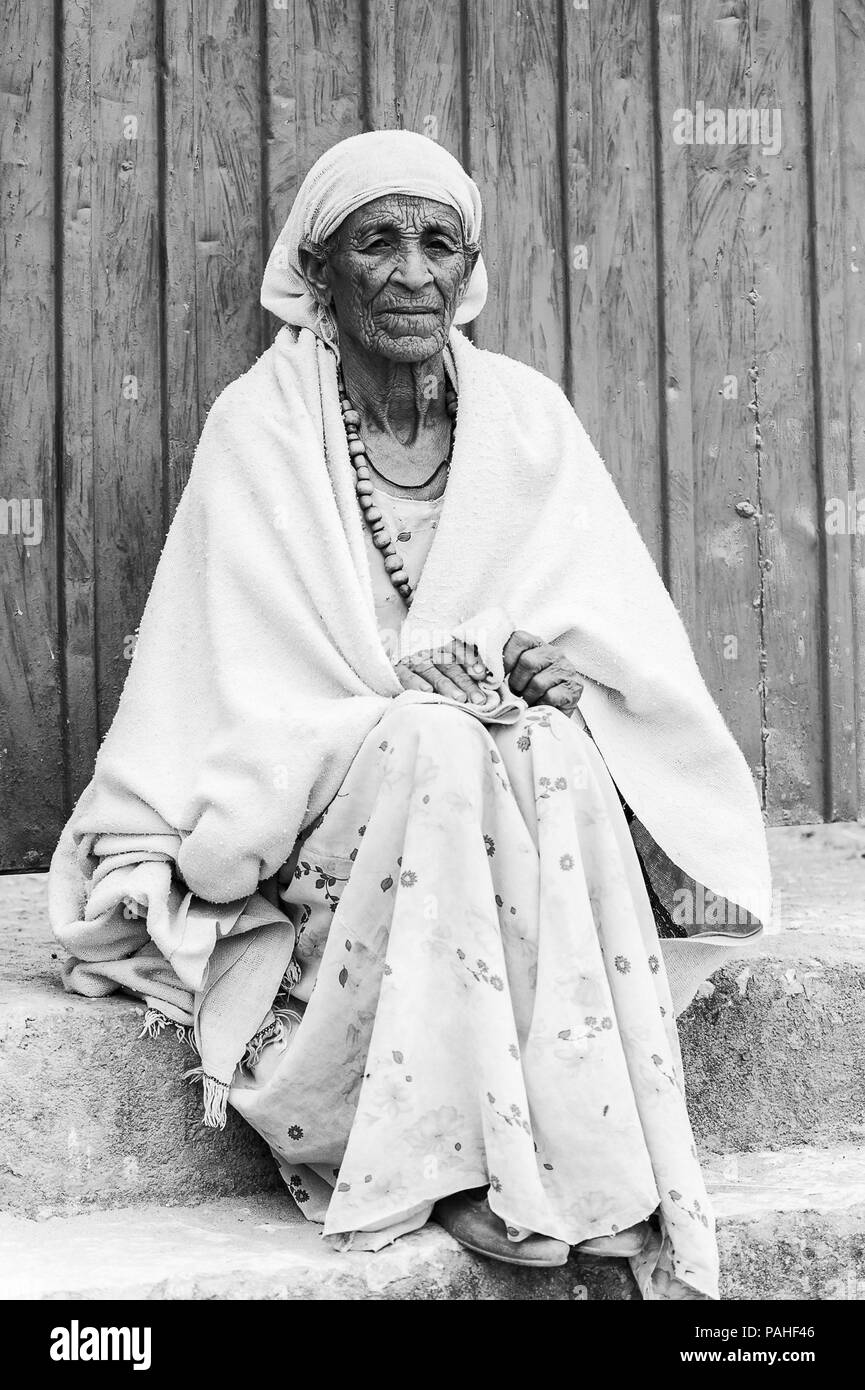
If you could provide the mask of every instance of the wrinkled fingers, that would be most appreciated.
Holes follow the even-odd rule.
[[[469,684],[473,691],[476,687],[460,668],[453,664],[441,668],[430,654],[411,656],[407,662],[414,673],[422,678],[438,694],[452,699],[460,703],[469,703],[471,691],[463,689],[459,679]]]

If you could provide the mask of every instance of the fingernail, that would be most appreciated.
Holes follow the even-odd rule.
[[[480,693],[476,693],[471,696],[471,701],[477,704],[481,704],[485,703],[485,697]]]

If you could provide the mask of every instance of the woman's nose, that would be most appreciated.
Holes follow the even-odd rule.
[[[393,278],[410,290],[418,290],[431,281],[433,277],[427,260],[418,248],[413,248],[404,252],[396,269],[393,274]]]

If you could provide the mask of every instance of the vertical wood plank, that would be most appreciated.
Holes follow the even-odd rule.
[[[296,87],[298,103],[297,133],[301,178],[324,151],[337,141],[361,131],[363,102],[362,75],[362,30],[363,8],[360,0],[296,0]]]
[[[823,638],[825,727],[824,810],[827,819],[854,818],[858,811],[855,747],[855,641],[851,535],[848,523],[841,531],[829,528],[827,509],[840,506],[849,524],[848,492],[855,492],[850,456],[849,398],[844,315],[847,286],[844,215],[841,192],[841,157],[838,100],[840,74],[836,56],[834,7],[830,0],[813,0],[807,11],[808,143],[814,308],[813,315],[816,457],[822,586],[820,617]]]
[[[363,121],[364,129],[371,130],[402,128],[404,124],[401,105],[402,94],[397,81],[396,57],[398,0],[362,0],[362,39]],[[402,8],[403,20],[407,13],[405,2]]]
[[[297,33],[295,0],[282,6],[264,5],[266,69],[264,73],[264,165],[263,186],[266,192],[266,202],[263,211],[263,254],[267,256],[285,221],[300,182],[298,158],[298,127],[300,119],[300,94],[297,89],[296,64]]]
[[[3,620],[0,647],[0,868],[33,868],[45,863],[64,817],[64,791],[62,653],[58,624],[57,527],[57,465],[54,428],[55,388],[55,180],[54,15],[50,0],[12,1],[4,9],[0,54],[0,195],[3,212],[0,233],[0,569]]]
[[[589,280],[574,252],[582,243],[574,234],[561,255],[570,254],[573,392],[576,401],[579,377],[595,371],[598,385],[590,395],[598,421],[596,442],[656,562],[662,563],[663,521],[658,392],[658,325],[653,114],[653,69],[649,10],[642,0],[593,0],[590,7],[591,45],[591,178],[581,190],[584,206],[571,206],[569,222],[592,228],[585,250],[590,270]],[[568,50],[576,41],[578,81],[587,63],[579,59],[580,45],[585,45],[586,16],[575,7],[563,5]],[[581,293],[587,289],[596,308],[594,344],[583,335]],[[535,155],[526,147],[516,158],[531,163]],[[538,200],[533,189],[528,195],[529,207]]]
[[[565,340],[563,198],[558,137],[560,24],[556,0],[543,0],[531,6],[520,6],[517,0],[500,0],[490,8],[483,0],[472,11],[468,32],[469,62],[474,77],[469,86],[470,151],[474,174],[483,196],[490,248],[491,294],[476,331],[475,340],[529,363],[563,385],[565,381]]]
[[[363,99],[361,51],[362,8],[359,0],[286,0],[286,4],[268,6],[266,20],[267,47],[265,168],[268,199],[264,217],[266,232],[265,259],[285,221],[300,183],[314,162],[331,144],[361,131]],[[279,328],[275,320],[271,320],[270,333]]]
[[[835,7],[836,45],[840,97],[841,189],[844,226],[844,300],[847,380],[849,384],[848,424],[851,471],[850,478],[854,505],[865,513],[865,311],[865,148],[861,136],[865,125],[865,17],[865,0],[839,0]],[[854,556],[854,708],[859,817],[865,815],[865,522],[856,519],[852,540]]]
[[[160,272],[158,199],[157,20],[155,0],[93,0],[91,37],[93,210],[92,214],[93,436],[94,522],[98,627],[97,665],[100,732],[108,729],[128,668],[135,635],[162,543],[161,394],[159,309]]]
[[[480,346],[503,350],[497,336],[496,307],[500,297],[501,271],[500,227],[495,205],[487,194],[496,187],[499,173],[499,150],[496,77],[496,18],[497,0],[467,0],[463,7],[462,19],[465,57],[463,162],[479,186],[484,208],[482,247],[489,283],[488,299],[480,317],[472,327],[472,338]]]
[[[98,744],[96,650],[97,646],[93,453],[93,184],[91,106],[92,99],[90,49],[93,17],[89,0],[63,1],[63,54],[62,235],[63,514],[64,518],[65,652],[67,684],[69,774],[74,797],[79,794],[90,778]]]
[[[166,62],[165,132],[167,156],[165,221],[167,278],[166,311],[170,507],[172,511],[185,484],[204,418],[218,392],[252,363],[260,347],[259,291],[263,264],[262,229],[261,31],[256,0],[189,0],[167,8],[164,43]]]
[[[420,132],[439,142],[458,159],[462,158],[461,0],[398,0],[395,12],[394,55],[395,77],[400,122],[405,128]]]
[[[749,9],[749,106],[781,119],[781,144],[777,155],[758,145],[750,160],[756,181],[747,211],[754,270],[753,334],[755,351],[757,448],[763,545],[762,552],[768,781],[767,806],[774,821],[817,821],[823,814],[823,644],[820,625],[820,529],[815,471],[813,352],[810,312],[808,161],[805,103],[803,8],[796,0],[771,3],[752,0]]]
[[[661,0],[657,8],[655,118],[656,139],[660,341],[659,348],[661,458],[663,475],[662,502],[665,513],[664,571],[668,587],[699,654],[704,646],[697,621],[696,586],[697,574],[692,382],[690,319],[690,264],[683,250],[692,244],[691,212],[687,154],[672,138],[675,117],[686,92],[687,37],[680,0]]]
[[[163,370],[164,481],[164,523],[172,518],[189,474],[201,428],[198,342],[198,259],[196,245],[196,169],[200,167],[195,83],[196,31],[191,0],[163,6],[159,40],[163,58],[163,75],[160,136],[162,143],[161,231],[164,240]]]
[[[758,476],[753,415],[753,310],[748,298],[755,281],[751,239],[745,233],[748,198],[754,195],[750,145],[680,144],[671,124],[661,131],[669,161],[682,160],[687,167],[690,228],[689,258],[694,486],[694,508],[697,521],[695,603],[698,660],[709,685],[746,756],[763,795],[766,753],[763,742],[762,586],[760,560]],[[697,104],[724,110],[748,106],[748,21],[739,11],[704,0],[699,6],[682,10],[685,38],[685,87],[675,99],[675,109],[696,112]]]
[[[567,391],[574,407],[597,446],[603,447],[598,361],[599,321],[601,310],[598,282],[597,227],[598,199],[594,89],[597,36],[604,31],[606,16],[599,12],[593,33],[594,8],[587,4],[576,7],[564,0],[562,13],[563,33],[563,122],[565,189],[565,249],[569,331]]]

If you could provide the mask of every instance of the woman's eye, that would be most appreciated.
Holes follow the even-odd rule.
[[[368,243],[363,247],[364,251],[379,251],[388,248],[388,242],[383,238],[375,238],[374,240]]]

